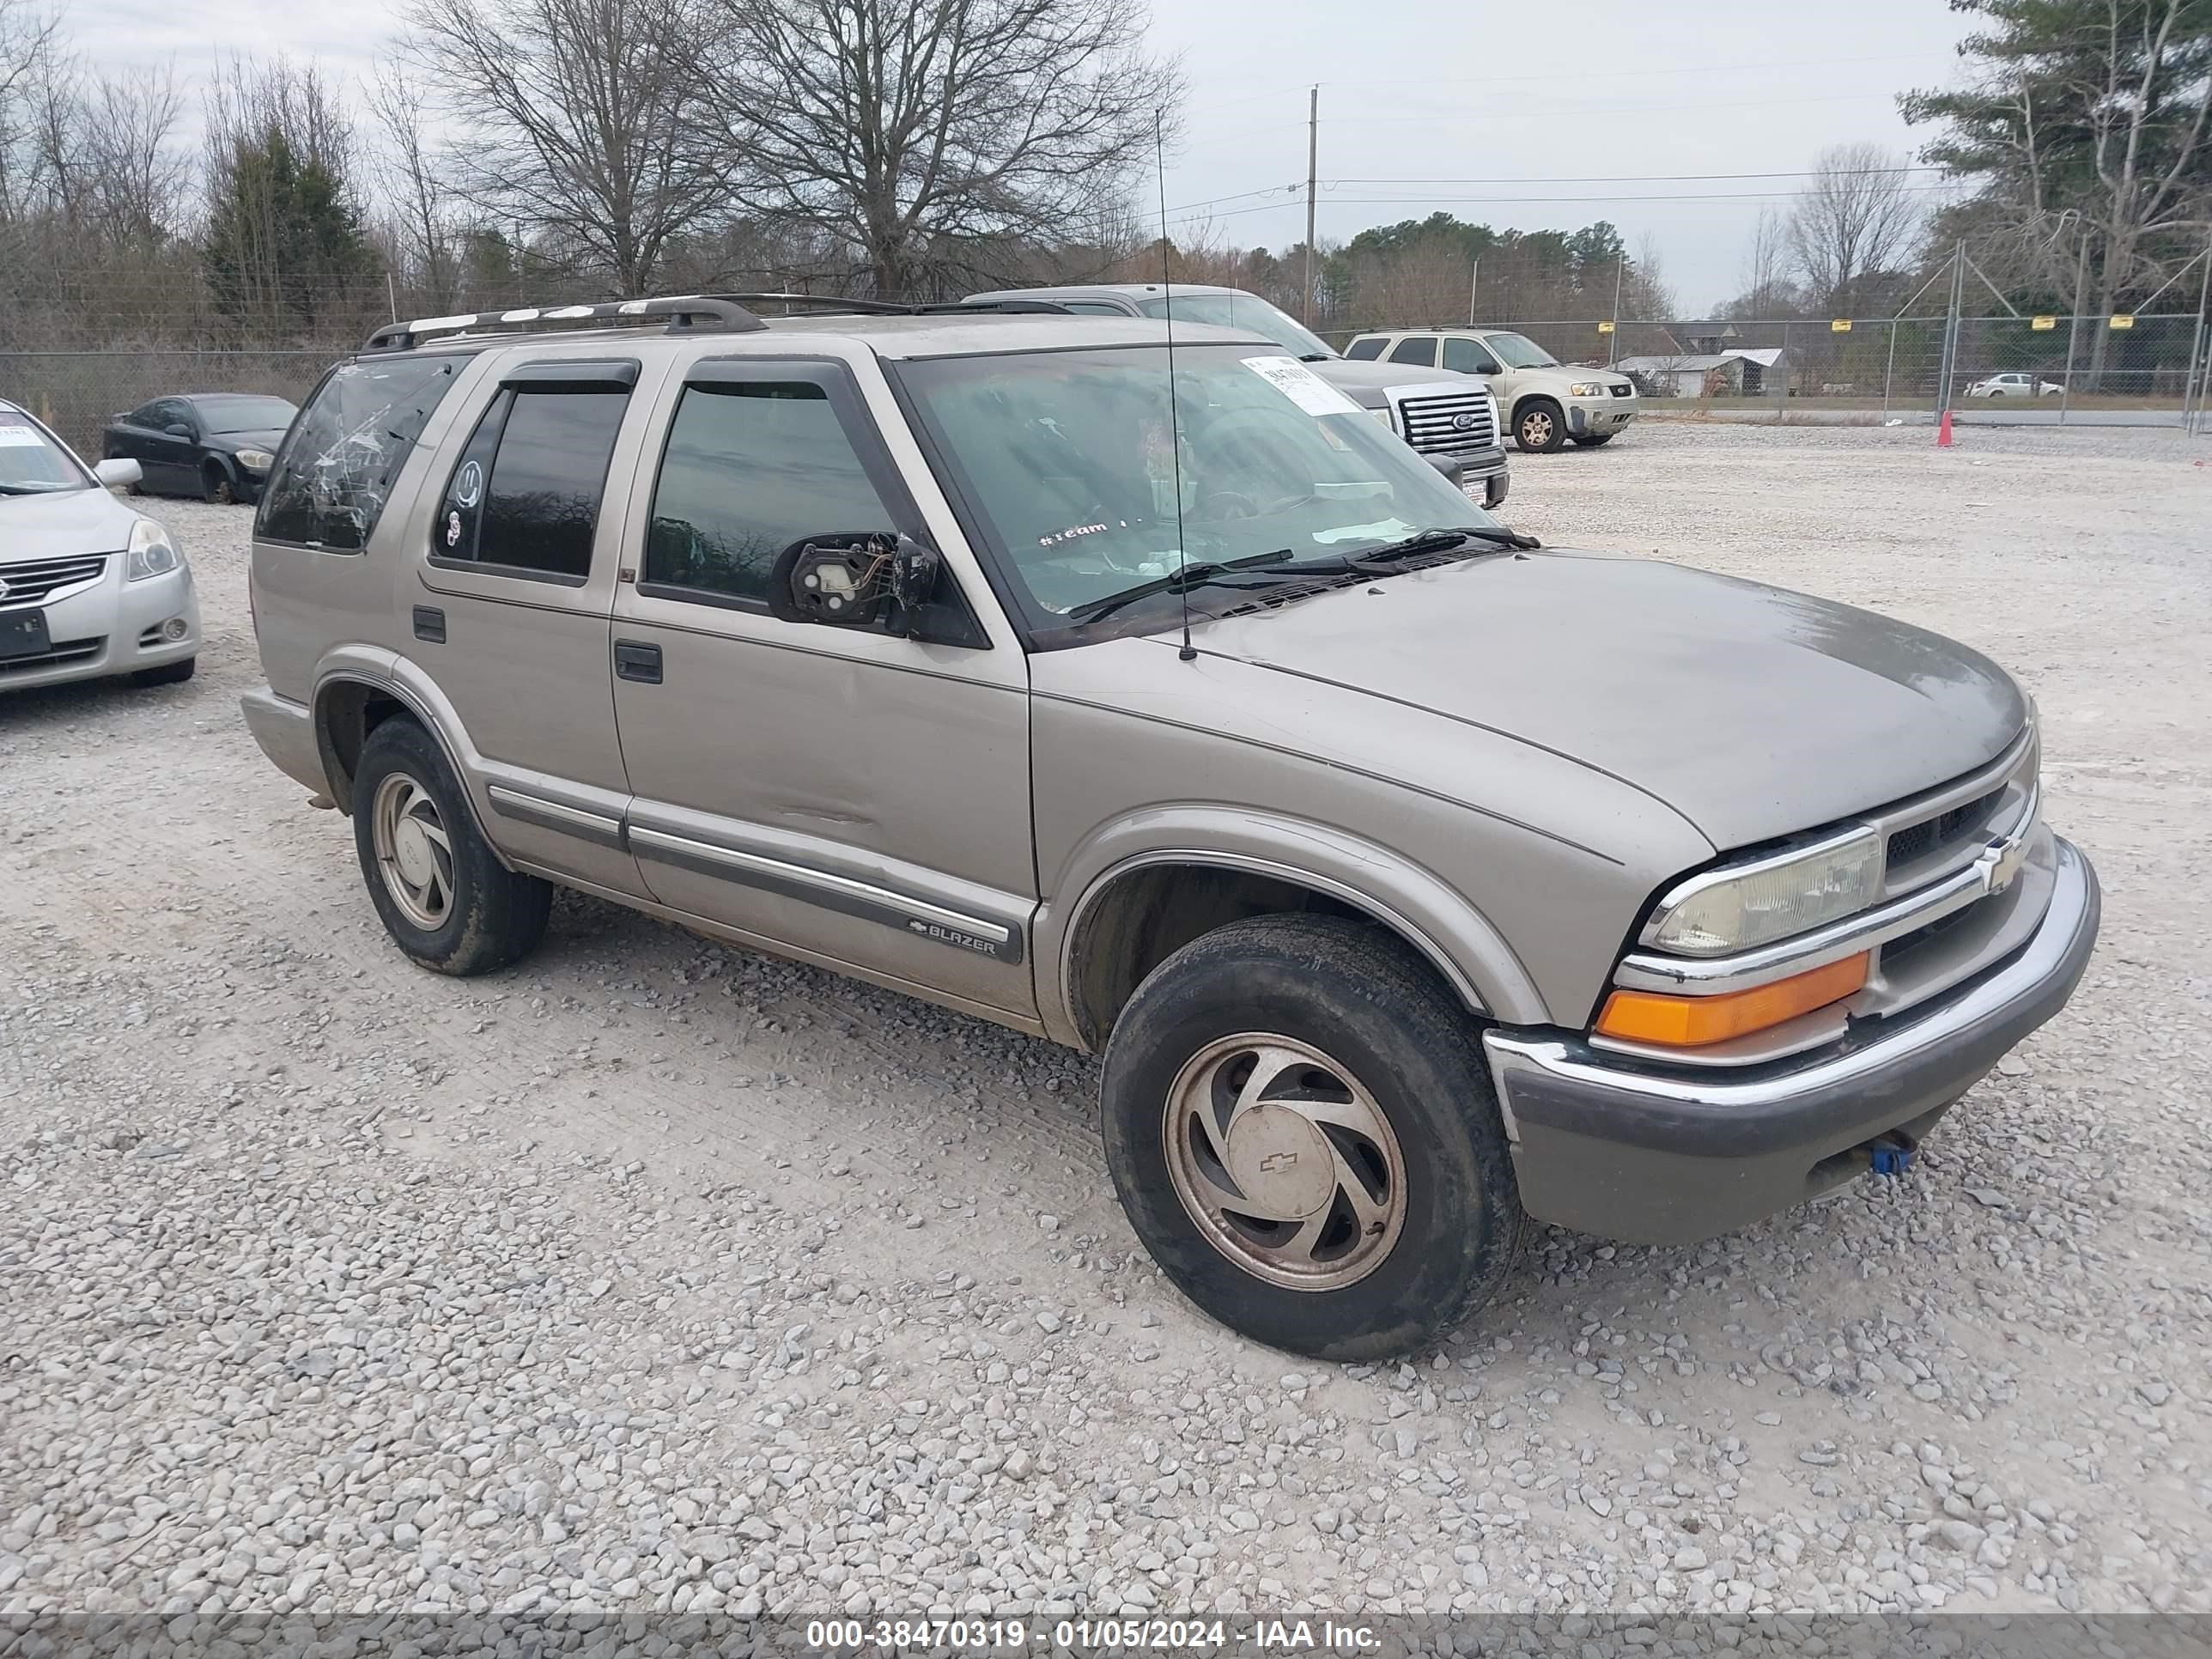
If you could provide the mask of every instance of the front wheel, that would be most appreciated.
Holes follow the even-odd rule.
[[[432,970],[462,977],[492,971],[521,958],[538,945],[548,922],[552,888],[544,880],[505,868],[477,830],[465,793],[434,738],[412,719],[394,718],[377,726],[362,748],[352,795],[357,854],[374,902],[392,939],[410,957]]]
[[[1253,918],[1219,928],[1173,954],[1143,982],[1117,1021],[1104,1057],[1103,1097],[1106,1155],[1122,1203],[1139,1236],[1167,1276],[1207,1314],[1257,1340],[1292,1352],[1338,1360],[1373,1360],[1406,1354],[1434,1342],[1497,1292],[1512,1267],[1523,1224],[1504,1134],[1475,1028],[1428,965],[1372,925],[1344,918],[1294,915]]]
[[[203,471],[203,490],[204,501],[212,504],[234,504],[238,499],[235,486],[228,473],[220,465],[210,464]]]
[[[1561,447],[1567,436],[1565,416],[1559,405],[1547,399],[1533,398],[1519,406],[1514,419],[1515,439],[1519,448],[1528,453],[1553,453]]]

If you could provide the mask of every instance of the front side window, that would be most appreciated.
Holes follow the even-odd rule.
[[[1499,362],[1479,343],[1468,338],[1455,337],[1447,338],[1443,343],[1443,362],[1445,368],[1451,371],[1484,374],[1496,374],[1501,372]]]
[[[503,386],[485,410],[457,463],[432,531],[432,557],[446,562],[471,563],[499,572],[581,583],[589,574],[593,539],[612,452],[628,404],[628,387],[611,382],[604,386]]]
[[[1437,359],[1437,341],[1431,337],[1413,337],[1401,341],[1389,355],[1389,361],[1398,363],[1434,368]]]
[[[1178,348],[1171,415],[1166,349],[1153,346],[936,359],[907,363],[899,372],[935,445],[984,522],[981,526],[1030,627],[1043,631],[1083,625],[1088,607],[1191,564],[1249,560],[1324,568],[1421,530],[1493,523],[1376,420],[1294,359],[1261,348],[1212,345]],[[1178,607],[1164,592],[1115,616],[1170,625]],[[1194,608],[1249,597],[1224,589],[1193,593]]]
[[[1486,336],[1486,344],[1506,365],[1514,368],[1528,368],[1557,366],[1557,361],[1552,355],[1526,337],[1515,333],[1500,333]]]
[[[1345,355],[1348,359],[1363,361],[1372,360],[1380,356],[1386,342],[1382,337],[1370,337],[1353,341],[1346,349]]]
[[[422,428],[452,386],[466,357],[396,355],[343,363],[326,376],[290,430],[274,466],[256,524],[256,536],[337,552],[364,549]]]
[[[798,540],[826,534],[896,534],[892,520],[823,386],[808,381],[687,385],[672,424],[653,497],[642,571],[642,584],[765,608],[769,575],[778,555]]]
[[[86,488],[88,481],[68,453],[42,428],[12,406],[0,405],[0,496],[46,494]],[[0,548],[5,547],[5,531],[0,531]]]

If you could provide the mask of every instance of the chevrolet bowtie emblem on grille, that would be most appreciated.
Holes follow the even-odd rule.
[[[1259,1160],[1258,1168],[1261,1174],[1272,1174],[1294,1166],[1297,1160],[1297,1153],[1294,1152],[1278,1152],[1266,1154]]]
[[[1451,422],[1455,430],[1470,430],[1477,425],[1477,416],[1471,412],[1459,414]]]

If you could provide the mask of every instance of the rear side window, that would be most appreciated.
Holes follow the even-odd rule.
[[[1402,340],[1389,355],[1389,361],[1399,363],[1431,367],[1434,367],[1437,360],[1437,340],[1432,337],[1415,337]]]
[[[432,530],[432,555],[438,562],[475,565],[507,574],[580,583],[588,577],[593,541],[609,465],[628,403],[628,387],[609,384],[587,386],[503,386],[485,410],[456,465]]]
[[[1379,336],[1353,341],[1346,349],[1345,356],[1352,360],[1371,360],[1379,357],[1386,341]]]
[[[256,524],[257,537],[336,551],[356,551],[364,548],[425,422],[449,390],[465,357],[409,356],[344,363],[328,374],[291,428],[271,474]]]
[[[807,382],[749,382],[687,386],[672,422],[654,492],[641,584],[683,591],[670,597],[696,596],[765,606],[768,578],[779,553],[798,540],[833,533],[896,535],[896,526],[823,386]]]

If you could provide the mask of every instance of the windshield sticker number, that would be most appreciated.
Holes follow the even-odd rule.
[[[1316,416],[1360,413],[1359,405],[1291,356],[1263,356],[1243,359],[1243,366],[1277,388],[1308,414]]]
[[[45,440],[36,428],[23,424],[0,424],[0,447],[45,447]]]

